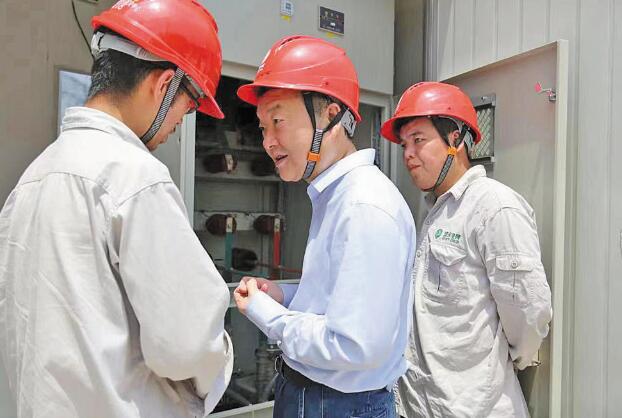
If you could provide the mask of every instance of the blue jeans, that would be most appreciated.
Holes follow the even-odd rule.
[[[286,380],[280,373],[277,378],[275,389],[275,401],[273,418],[397,418],[396,410],[393,393],[384,389],[353,393],[343,393],[320,384],[316,384],[303,388],[290,381]]]

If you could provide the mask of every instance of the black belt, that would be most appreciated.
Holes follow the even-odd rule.
[[[287,380],[294,383],[298,386],[307,388],[313,386],[322,385],[314,381],[288,366],[280,355],[275,358],[275,370],[282,376]]]

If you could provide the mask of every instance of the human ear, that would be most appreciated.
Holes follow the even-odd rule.
[[[337,115],[341,110],[340,106],[336,103],[330,103],[327,107],[326,109],[329,121],[332,121]]]
[[[159,98],[163,98],[175,74],[175,71],[171,69],[167,69],[160,72],[160,73],[156,78],[156,86],[155,91],[158,97]]]
[[[460,135],[460,133],[458,130],[454,130],[454,131],[448,134],[449,141],[452,146],[455,146],[456,142]],[[461,145],[464,144],[464,141],[463,141]]]

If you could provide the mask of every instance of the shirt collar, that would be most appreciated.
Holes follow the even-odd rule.
[[[483,165],[475,165],[465,172],[459,180],[445,193],[437,198],[435,196],[433,192],[428,193],[425,197],[426,202],[429,208],[433,207],[436,202],[440,200],[444,200],[447,196],[452,195],[456,201],[460,200],[467,188],[476,180],[482,177],[486,177],[486,171]]]
[[[110,134],[134,145],[148,152],[147,148],[133,131],[122,122],[116,118],[104,112],[92,108],[84,107],[71,107],[66,110],[62,121],[61,130],[63,132],[74,129],[96,129]]]
[[[373,165],[375,157],[375,149],[364,149],[355,152],[338,161],[324,171],[313,180],[308,186],[307,191],[309,197],[313,200],[323,192],[326,188],[357,167],[369,165]]]

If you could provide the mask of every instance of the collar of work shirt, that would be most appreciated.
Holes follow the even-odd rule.
[[[446,192],[437,198],[432,191],[425,196],[425,200],[429,210],[428,214],[424,223],[427,225],[431,224],[430,218],[443,203],[451,196],[457,201],[461,199],[464,193],[471,184],[476,180],[482,177],[486,177],[486,171],[483,165],[477,165],[472,167]]]

